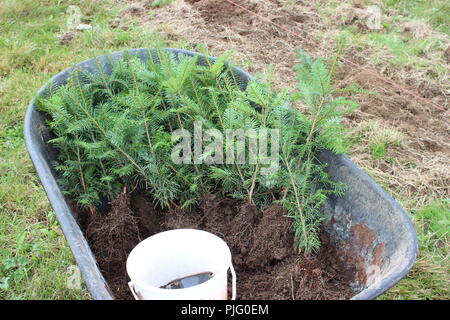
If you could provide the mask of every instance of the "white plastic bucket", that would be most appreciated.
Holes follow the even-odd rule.
[[[228,289],[227,273],[230,268],[232,275],[232,300],[236,298],[236,277],[232,262],[230,249],[223,240],[209,232],[191,229],[177,229],[156,234],[140,242],[131,252],[127,260],[127,271],[130,278],[129,286],[137,300],[226,300],[228,296]],[[174,280],[204,272],[212,272],[213,276],[201,284],[186,288],[174,289],[159,288]]]

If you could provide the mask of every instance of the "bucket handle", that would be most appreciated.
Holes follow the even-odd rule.
[[[231,300],[236,300],[236,274],[232,263],[230,263],[230,269],[232,276],[232,296]]]
[[[234,268],[232,264],[230,264],[230,269],[232,276],[232,299],[230,300],[236,300],[236,274]],[[136,300],[143,300],[141,294],[135,290],[134,283],[131,281],[127,283],[133,295]]]
[[[128,285],[136,301],[137,300],[143,300],[142,297],[142,295],[135,291],[134,283],[131,280],[129,283],[128,281]]]

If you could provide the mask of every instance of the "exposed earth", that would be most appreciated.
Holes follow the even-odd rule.
[[[128,255],[139,242],[158,232],[181,228],[201,229],[215,234],[225,240],[232,252],[233,262],[237,276],[237,299],[243,300],[248,299],[280,300],[297,299],[313,300],[328,299],[348,299],[354,295],[349,285],[350,280],[345,268],[325,233],[321,234],[322,247],[319,254],[307,256],[297,254],[293,249],[293,235],[290,228],[291,220],[285,216],[286,212],[281,206],[273,204],[260,213],[253,205],[226,198],[220,198],[211,194],[204,194],[199,209],[194,211],[183,210],[175,208],[163,210],[155,208],[144,193],[133,192],[121,194],[111,202],[111,209],[105,216],[99,213],[84,221],[80,221],[92,250],[113,294],[116,299],[134,299],[128,287],[129,279],[126,270],[126,263]]]

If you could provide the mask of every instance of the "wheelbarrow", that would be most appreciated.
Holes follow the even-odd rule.
[[[345,183],[347,188],[343,196],[332,196],[325,202],[323,209],[326,216],[323,227],[336,247],[344,264],[348,266],[349,283],[355,294],[353,300],[374,299],[393,286],[405,276],[415,261],[417,250],[417,237],[411,221],[400,205],[345,155],[338,155],[325,150],[319,157],[323,163],[328,163],[327,171],[333,180]],[[57,174],[52,167],[52,162],[58,152],[47,142],[51,137],[45,123],[45,115],[35,109],[34,101],[38,96],[45,95],[50,83],[60,85],[64,84],[74,67],[82,68],[97,73],[99,62],[106,73],[111,72],[111,62],[121,58],[124,52],[116,52],[82,62],[59,73],[40,89],[29,105],[25,118],[24,133],[27,150],[73,254],[89,291],[94,299],[115,299],[99,269],[94,256],[75,218],[68,200],[64,195],[57,183]],[[146,61],[154,51],[142,48],[127,50],[130,54]],[[233,68],[233,72],[244,85],[252,78],[249,74],[238,68]],[[163,49],[178,55],[195,55],[199,53],[176,49]],[[206,59],[214,59],[200,55],[199,63],[205,63]]]

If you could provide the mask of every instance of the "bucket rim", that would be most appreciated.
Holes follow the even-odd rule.
[[[157,293],[158,292],[163,293],[167,293],[169,289],[162,288],[139,282],[135,279],[133,279],[130,273],[130,269],[131,259],[135,258],[139,248],[138,247],[142,248],[145,244],[158,238],[164,237],[168,234],[182,233],[191,234],[193,233],[206,235],[218,241],[223,247],[226,251],[226,256],[224,259],[224,264],[223,269],[226,274],[232,265],[232,254],[230,249],[227,243],[223,239],[216,235],[210,232],[203,230],[199,229],[187,228],[180,228],[178,229],[173,229],[160,232],[153,235],[143,240],[133,248],[129,255],[127,259],[126,266],[126,270],[131,283],[139,288]],[[175,289],[177,293],[186,293],[193,290],[195,287],[195,290],[199,290],[207,286],[216,279],[217,271],[211,278],[206,281],[192,287]],[[137,250],[134,249],[138,248]]]

